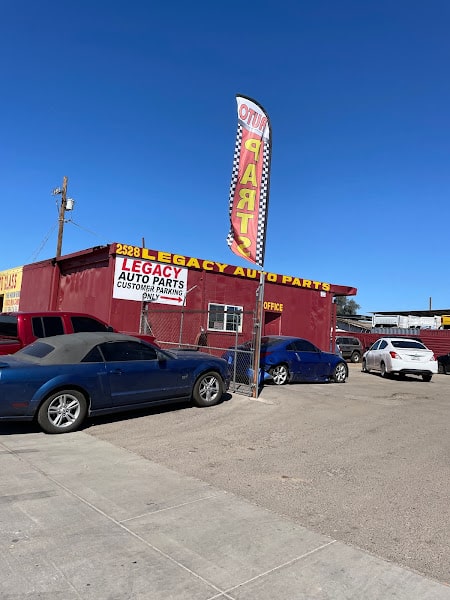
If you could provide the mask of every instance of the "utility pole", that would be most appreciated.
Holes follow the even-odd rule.
[[[61,189],[57,188],[52,194],[61,194],[61,202],[59,212],[59,224],[57,244],[56,257],[57,258],[61,256],[63,233],[65,219],[65,215],[67,204],[67,187],[68,179],[65,175],[63,179],[63,184]]]

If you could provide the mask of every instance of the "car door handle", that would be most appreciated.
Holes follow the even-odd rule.
[[[109,372],[112,374],[116,374],[121,375],[123,373],[122,369],[118,368],[114,369]]]

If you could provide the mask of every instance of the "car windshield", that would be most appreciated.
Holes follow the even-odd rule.
[[[424,350],[428,349],[421,343],[415,340],[394,340],[391,342],[393,347],[397,348],[410,349],[420,349]]]

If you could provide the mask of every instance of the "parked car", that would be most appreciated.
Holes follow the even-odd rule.
[[[360,362],[363,354],[363,348],[361,343],[359,339],[355,337],[347,336],[337,336],[336,339],[336,343],[339,347],[342,355],[345,359],[349,359],[351,362],[356,363]]]
[[[348,366],[341,356],[321,350],[309,341],[305,339],[287,336],[263,336],[261,339],[260,366],[262,373],[260,379],[270,379],[277,385],[282,385],[292,382],[309,382],[332,381],[338,383],[344,383],[348,376]],[[251,341],[238,346],[236,351],[233,347],[227,350],[223,356],[230,366],[231,373],[235,370],[239,380],[249,380],[252,370],[253,345]],[[236,368],[233,364],[236,359]]]
[[[62,433],[72,431],[79,427],[85,417],[147,407],[152,405],[192,399],[197,406],[210,406],[218,403],[229,386],[229,368],[225,360],[197,351],[166,351],[135,337],[113,332],[85,332],[39,339],[12,355],[0,357],[0,421],[30,421],[36,419],[42,429],[49,433]]]
[[[450,374],[450,353],[437,357],[438,365],[438,372],[444,374]]]
[[[0,355],[12,354],[39,338],[83,332],[102,332],[106,331],[117,332],[114,328],[101,320],[89,314],[66,311],[49,311],[29,312],[19,311],[15,312],[0,313]],[[122,332],[137,337],[151,343],[155,344],[155,337],[146,334]]]
[[[362,372],[379,371],[382,377],[392,374],[403,376],[407,374],[421,376],[424,381],[428,382],[432,380],[432,375],[438,372],[438,364],[436,359],[432,350],[428,349],[421,341],[409,338],[386,338],[379,338],[363,355],[362,368]]]

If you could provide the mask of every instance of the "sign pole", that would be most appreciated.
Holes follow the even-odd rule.
[[[262,334],[263,318],[264,310],[263,312],[264,296],[265,273],[262,269],[260,272],[260,281],[257,290],[256,306],[255,325],[254,356],[253,354],[253,371],[252,394],[252,398],[257,398],[259,394],[259,382],[260,360],[261,340]]]

